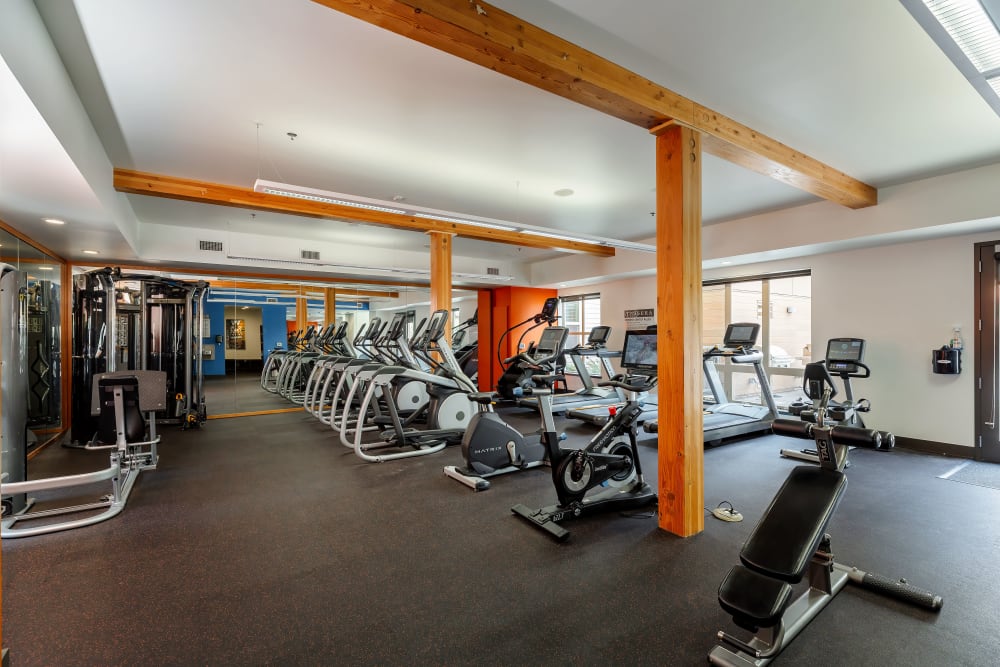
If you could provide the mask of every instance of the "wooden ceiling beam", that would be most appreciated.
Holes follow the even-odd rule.
[[[876,189],[782,143],[680,95],[610,61],[479,0],[314,0],[315,2],[483,66],[523,82],[648,129],[652,129],[671,120],[703,133],[703,149],[707,152],[820,197],[851,208],[861,208],[877,204]]]
[[[613,247],[492,229],[446,221],[313,201],[257,192],[252,189],[116,168],[114,172],[114,188],[120,192],[168,198],[194,202],[347,222],[358,222],[419,232],[445,232],[466,238],[544,249],[553,249],[604,256],[615,256]]]

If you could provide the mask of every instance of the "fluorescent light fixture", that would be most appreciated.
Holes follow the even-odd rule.
[[[980,73],[986,73],[1000,68],[1000,33],[992,20],[979,0],[922,0],[929,10]]]
[[[978,0],[899,0],[925,31],[996,113],[1000,116],[1000,85],[995,81],[1000,75],[1000,31],[996,25],[1000,17],[1000,7],[992,0],[985,2]]]
[[[99,254],[98,251],[94,250],[82,250],[83,255],[84,254],[91,255],[95,255]]]
[[[439,215],[427,213],[416,212],[412,215],[419,218],[440,220],[473,226],[504,231],[514,231],[516,228],[512,226],[488,222],[484,222],[476,220],[466,219],[444,215]]]
[[[573,234],[512,223],[508,221],[476,216],[465,216],[458,213],[417,206],[409,206],[405,209],[398,208],[394,203],[376,199],[257,179],[253,188],[255,192],[270,194],[324,203],[330,203],[362,209],[392,213],[430,220],[439,220],[477,227],[502,231],[519,231],[526,234],[567,241],[647,252],[655,252],[655,245],[636,243],[607,238]],[[316,262],[304,261],[296,263],[307,264],[316,264]],[[257,259],[251,258],[230,257],[230,259]],[[266,260],[291,263],[287,260]],[[495,275],[489,279],[498,279]]]
[[[66,223],[63,220],[54,218],[44,218],[43,221],[50,224],[57,225],[63,225]]]
[[[258,192],[317,202],[334,204],[362,209],[401,214],[406,214],[404,210],[384,205],[378,200],[371,199],[299,186],[290,185],[257,179],[254,184],[254,191]]]
[[[52,271],[54,267],[48,266],[39,266],[37,267],[39,270],[46,271]]]

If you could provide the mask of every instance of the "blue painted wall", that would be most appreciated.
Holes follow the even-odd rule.
[[[224,348],[224,343],[214,343],[216,335],[224,336],[224,312],[225,304],[206,302],[204,306],[204,313],[210,320],[210,337],[201,339],[202,344],[214,346],[214,356],[213,360],[203,359],[203,371],[206,376],[219,375],[225,375]]]
[[[263,357],[265,361],[272,350],[286,348],[288,332],[286,321],[286,306],[282,304],[261,304],[263,336]]]

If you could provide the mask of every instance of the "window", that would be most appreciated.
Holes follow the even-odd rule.
[[[811,277],[808,271],[724,281],[707,281],[703,287],[703,346],[721,345],[727,325],[734,322],[754,322],[762,325],[757,347],[763,351],[765,368],[774,398],[779,407],[784,408],[792,401],[805,398],[801,390],[803,368],[811,359]],[[762,403],[761,389],[752,368],[716,360],[718,375],[730,401]],[[714,400],[706,382],[703,393],[706,401]]]
[[[593,327],[601,325],[601,299],[599,293],[560,297],[559,309],[560,324],[569,328],[566,347],[571,348],[585,343]],[[594,377],[601,377],[601,367],[600,360],[595,357],[584,357],[584,362],[590,375]],[[576,375],[578,370],[567,355],[565,373]]]

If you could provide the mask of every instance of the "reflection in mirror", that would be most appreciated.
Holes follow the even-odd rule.
[[[61,288],[61,263],[0,227],[0,262],[21,274],[18,283],[23,299],[20,303],[24,314],[22,335],[25,369],[26,423],[19,428],[27,427],[27,452],[60,434],[62,400],[60,383],[61,341],[60,310]]]

